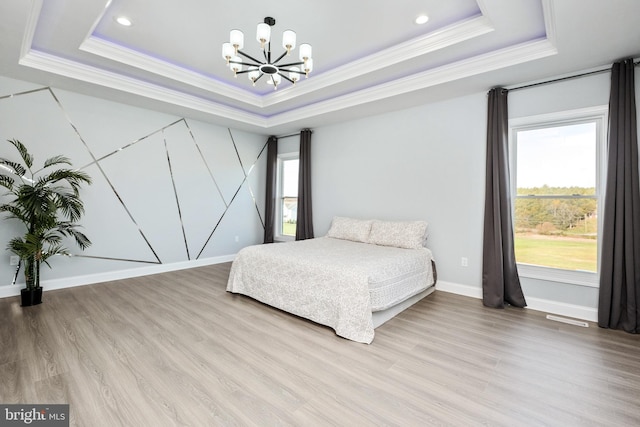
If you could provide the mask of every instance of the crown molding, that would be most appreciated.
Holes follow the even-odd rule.
[[[62,58],[47,53],[31,50],[19,60],[19,64],[28,67],[74,79],[126,92],[132,94],[213,115],[255,126],[266,128],[268,124],[266,118],[260,115],[248,112],[181,92],[98,68]]]
[[[43,4],[43,0],[32,0],[31,7],[27,16],[27,21],[25,25],[25,30],[23,36],[20,52],[20,57],[23,57],[27,55],[31,49],[33,40],[37,26],[38,21],[41,10]]]
[[[552,0],[542,0],[543,13],[546,33],[546,37],[552,44],[556,45],[556,33],[557,35],[556,26],[555,11],[554,6]]]
[[[122,46],[94,36],[90,36],[80,45],[79,50],[149,72],[171,80],[189,85],[193,87],[259,108],[263,107],[264,103],[261,96],[252,93],[247,90],[240,89],[216,80],[211,77],[201,74]]]
[[[275,115],[269,118],[269,126],[283,125],[294,121],[308,119],[315,116],[357,106],[365,103],[377,101],[410,92],[435,86],[468,77],[546,57],[557,54],[557,50],[554,44],[545,39],[523,43],[496,51],[446,65],[362,90]]]

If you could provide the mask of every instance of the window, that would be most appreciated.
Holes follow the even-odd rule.
[[[276,218],[276,237],[280,240],[290,240],[294,238],[296,234],[297,214],[298,186],[298,179],[299,157],[298,153],[283,154],[278,156],[278,192],[277,197],[279,202],[277,207]]]
[[[511,122],[511,172],[516,262],[521,276],[596,286],[599,254],[599,237],[603,170],[601,166],[606,112],[606,108],[600,108],[553,114]]]

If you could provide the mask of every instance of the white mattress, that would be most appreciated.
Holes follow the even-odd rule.
[[[401,302],[424,290],[429,286],[434,283],[433,272],[431,268],[421,268],[403,275],[391,277],[386,280],[379,281],[369,280],[369,286],[372,312],[384,310]]]

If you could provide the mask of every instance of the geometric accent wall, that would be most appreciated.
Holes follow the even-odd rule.
[[[266,137],[60,90],[8,79],[0,78],[0,157],[17,157],[7,139],[19,139],[34,154],[36,167],[49,157],[60,154],[70,158],[74,167],[87,172],[93,180],[93,185],[83,187],[81,196],[85,204],[85,214],[80,222],[93,244],[82,253],[70,242],[68,246],[74,257],[54,257],[52,270],[43,269],[43,280],[129,269],[156,264],[182,263],[233,254],[243,247],[261,242],[264,228],[263,199]],[[10,238],[20,231],[18,223],[2,220],[0,231],[0,286],[10,284],[14,267],[8,267],[9,252],[3,250]]]

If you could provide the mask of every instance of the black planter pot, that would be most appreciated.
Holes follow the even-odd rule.
[[[42,292],[43,294],[42,286],[34,289],[21,289],[21,305],[22,307],[37,305],[42,303]]]

